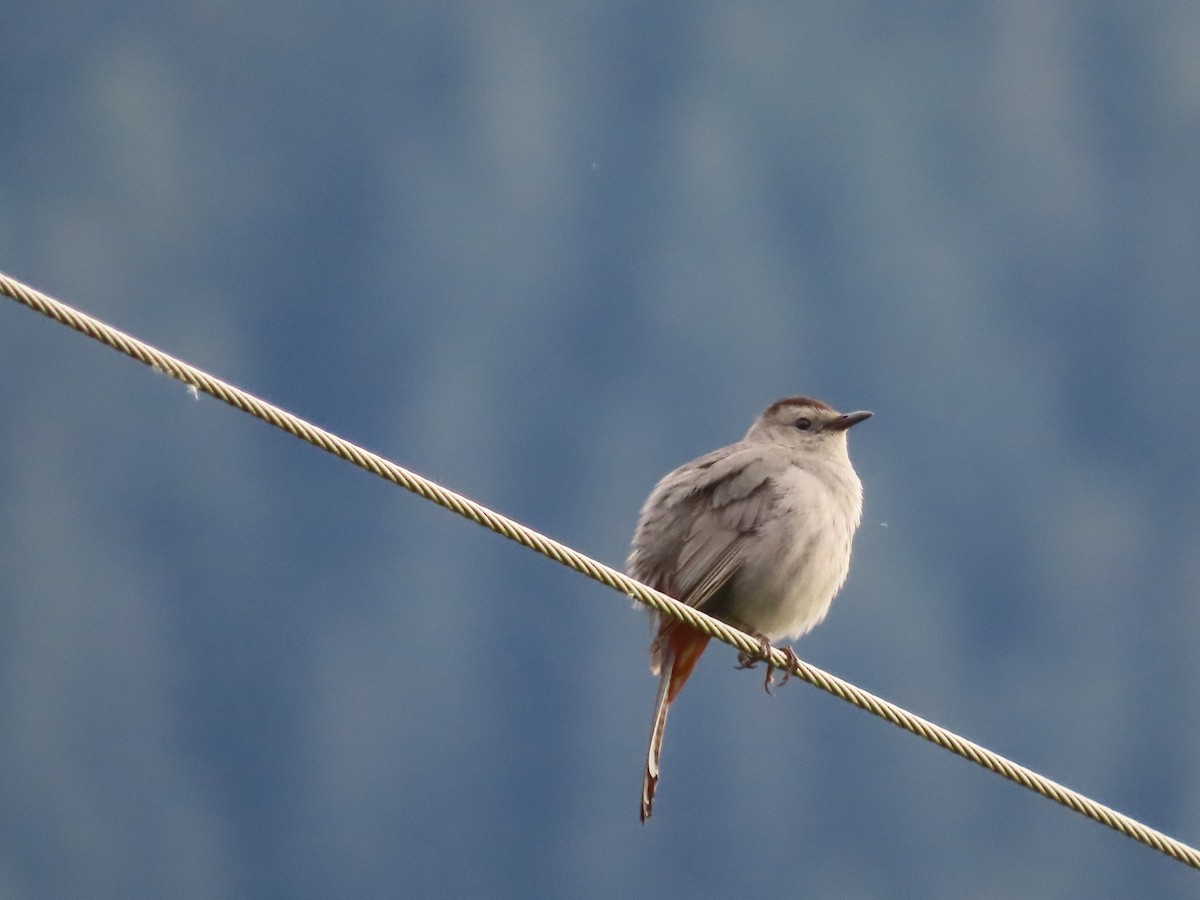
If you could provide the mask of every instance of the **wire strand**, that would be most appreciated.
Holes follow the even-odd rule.
[[[0,293],[31,309],[340,458],[439,505],[663,613],[791,674],[853,705],[1168,856],[1195,869],[1200,869],[1200,851],[1064,786],[802,660],[790,664],[786,653],[774,648],[765,658],[758,640],[488,508],[312,424],[0,273]]]

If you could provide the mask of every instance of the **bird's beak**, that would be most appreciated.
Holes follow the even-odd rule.
[[[870,411],[857,411],[855,412],[841,415],[831,421],[826,427],[827,430],[840,431],[844,431],[857,424],[869,418],[874,414]]]

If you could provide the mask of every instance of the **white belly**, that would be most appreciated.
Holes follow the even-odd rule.
[[[810,475],[796,471],[797,487],[793,492],[802,502],[755,536],[757,544],[769,552],[756,555],[758,563],[746,566],[735,576],[719,617],[774,641],[798,639],[825,618],[834,597],[848,576],[852,539],[862,513],[858,491],[844,493],[852,502],[836,502]]]

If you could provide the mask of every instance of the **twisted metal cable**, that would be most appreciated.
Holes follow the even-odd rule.
[[[1200,869],[1200,851],[1068,788],[833,675],[798,659],[792,664],[785,653],[775,648],[765,656],[758,640],[535,531],[212,376],[0,273],[0,291],[15,301],[340,458],[454,512],[505,537],[724,642],[876,716],[1195,869]]]

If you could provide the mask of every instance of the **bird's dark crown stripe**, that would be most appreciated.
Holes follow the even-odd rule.
[[[768,415],[785,406],[809,406],[818,409],[832,411],[832,408],[823,402],[813,398],[800,396],[782,399],[777,401],[772,404],[767,411]]]

